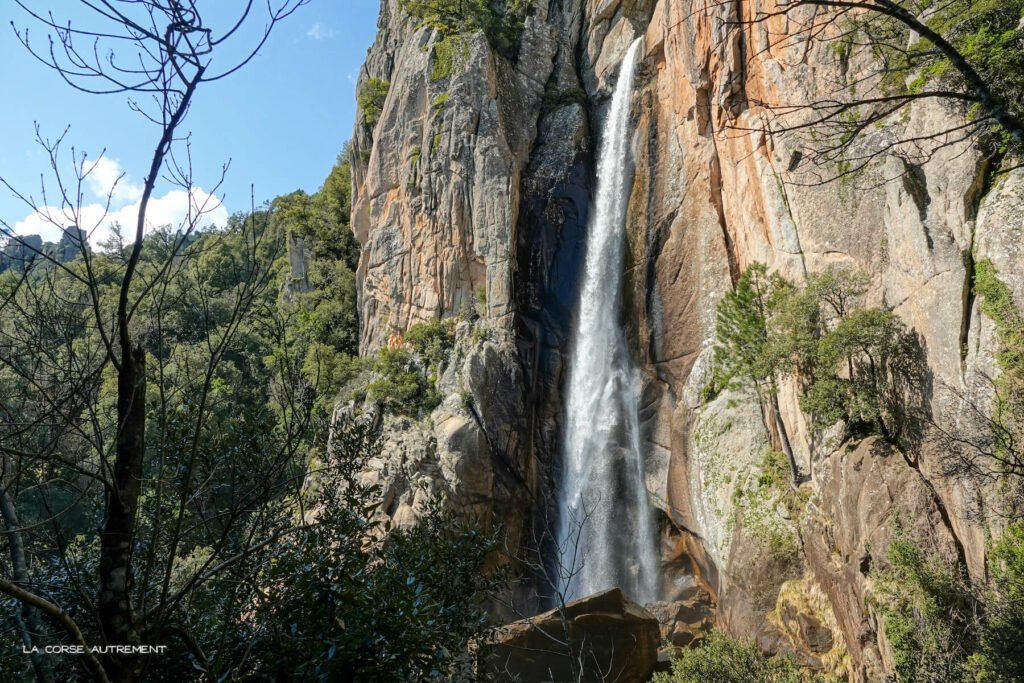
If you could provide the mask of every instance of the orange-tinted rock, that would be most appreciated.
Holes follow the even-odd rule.
[[[808,140],[758,132],[765,110],[757,101],[810,101],[832,92],[842,71],[863,72],[867,52],[839,64],[824,41],[769,49],[767,41],[791,30],[782,15],[761,26],[743,20],[772,9],[772,2],[696,3],[662,0],[535,0],[517,61],[497,54],[479,34],[467,39],[465,61],[449,76],[433,80],[432,50],[438,38],[405,17],[398,0],[384,0],[380,32],[360,77],[388,80],[392,88],[375,131],[356,126],[353,225],[364,250],[359,272],[362,350],[371,354],[414,322],[455,314],[484,287],[488,316],[502,333],[501,343],[478,357],[496,371],[460,388],[473,395],[474,415],[451,399],[433,431],[445,457],[424,459],[423,478],[442,476],[446,488],[477,511],[490,508],[522,538],[530,534],[529,504],[544,495],[559,454],[561,404],[577,277],[592,185],[593,149],[618,63],[635,36],[646,36],[634,105],[633,157],[636,169],[628,210],[627,276],[623,322],[642,373],[641,409],[646,481],[663,528],[664,600],[673,604],[695,576],[708,584],[715,598],[717,625],[754,638],[767,650],[790,648],[811,661],[830,643],[847,645],[853,681],[882,675],[887,667],[878,623],[867,608],[866,545],[883,554],[887,516],[898,512],[933,549],[962,556],[973,576],[983,575],[987,528],[973,513],[993,500],[983,486],[942,477],[940,455],[925,448],[913,463],[870,442],[813,441],[793,383],[785,383],[779,394],[781,413],[817,507],[811,523],[773,515],[786,536],[801,533],[800,553],[766,563],[761,543],[733,494],[740,480],[755,472],[771,442],[757,405],[736,395],[705,403],[700,392],[711,377],[716,304],[744,267],[757,260],[793,280],[832,265],[860,269],[872,278],[866,302],[891,309],[920,336],[932,384],[927,406],[935,419],[954,425],[963,408],[945,386],[970,394],[994,370],[995,330],[970,294],[971,258],[991,258],[1019,300],[1024,302],[1024,171],[997,182],[970,144],[952,144],[909,177],[885,184],[809,184],[799,162]],[[807,575],[825,592],[837,626],[804,612],[772,616],[782,585]],[[913,135],[954,119],[958,114],[932,101],[917,105],[895,126]],[[411,509],[410,489],[394,486],[398,509]],[[879,170],[888,173],[904,167],[893,158]]]

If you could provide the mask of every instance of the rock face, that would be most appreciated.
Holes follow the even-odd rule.
[[[799,164],[800,140],[754,132],[764,111],[751,103],[776,97],[810,101],[829,91],[843,69],[857,70],[867,54],[839,65],[823,45],[801,44],[767,51],[768,32],[785,33],[785,22],[747,26],[740,20],[766,8],[749,0],[698,7],[675,0],[534,0],[516,60],[497,53],[480,33],[455,39],[450,69],[437,57],[442,36],[403,14],[398,0],[382,0],[380,30],[360,76],[359,88],[374,78],[390,83],[380,118],[371,130],[360,115],[353,142],[354,228],[363,248],[359,272],[362,353],[372,354],[414,322],[452,316],[481,297],[492,340],[473,346],[466,341],[439,381],[447,398],[424,426],[390,421],[389,454],[375,474],[394,494],[393,514],[406,523],[415,521],[419,490],[441,488],[474,512],[502,520],[513,535],[512,548],[539,536],[557,474],[565,367],[590,200],[595,144],[619,62],[636,36],[646,37],[634,103],[634,178],[628,213],[628,273],[623,320],[644,378],[641,403],[647,483],[662,532],[663,602],[654,609],[681,624],[664,635],[684,641],[705,618],[695,605],[680,607],[696,587],[707,589],[706,614],[719,628],[755,637],[765,650],[789,649],[813,666],[847,674],[853,680],[875,680],[890,668],[882,626],[871,606],[870,568],[882,562],[892,516],[911,527],[931,552],[963,560],[975,576],[984,572],[986,489],[942,477],[939,457],[924,445],[911,459],[875,441],[814,443],[792,386],[782,387],[780,408],[802,470],[809,473],[807,514],[789,516],[780,493],[756,485],[774,436],[765,432],[758,406],[733,395],[702,402],[701,391],[710,378],[716,304],[746,266],[758,260],[793,280],[833,265],[855,268],[871,276],[868,302],[893,309],[920,338],[930,375],[923,408],[936,420],[954,424],[962,396],[973,396],[982,376],[994,372],[995,331],[969,294],[974,258],[990,258],[1019,300],[1024,302],[1024,172],[998,178],[968,143],[953,144],[910,173],[893,157],[881,170],[896,180],[869,186],[808,184]],[[898,124],[905,134],[925,133],[956,115],[936,104],[923,104]]]
[[[552,682],[569,681],[593,682],[610,680],[638,683],[649,679],[657,662],[660,626],[653,615],[625,597],[620,589],[612,589],[565,605],[563,610],[557,609],[501,627],[478,652],[478,664],[483,680]]]

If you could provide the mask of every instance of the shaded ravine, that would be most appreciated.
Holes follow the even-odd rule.
[[[639,38],[630,48],[623,61],[602,136],[598,168],[595,209],[589,226],[577,321],[573,333],[566,410],[562,480],[559,496],[559,542],[560,590],[569,600],[617,586],[641,603],[657,599],[657,562],[653,527],[647,497],[640,446],[638,410],[638,377],[630,356],[621,323],[621,300],[625,223],[631,165],[629,142],[630,105],[637,58],[641,43]]]

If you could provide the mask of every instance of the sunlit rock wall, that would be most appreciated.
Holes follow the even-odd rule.
[[[702,3],[674,0],[535,0],[517,60],[496,53],[481,34],[464,40],[451,75],[436,76],[436,33],[403,15],[396,0],[383,0],[379,33],[359,79],[379,78],[391,84],[381,117],[372,131],[359,121],[354,135],[354,226],[363,250],[359,271],[362,352],[370,355],[414,322],[455,315],[483,289],[493,340],[481,363],[493,404],[445,402],[426,441],[446,439],[449,461],[473,463],[471,472],[441,463],[426,476],[441,476],[452,491],[465,487],[473,509],[506,516],[518,542],[528,543],[547,516],[547,493],[556,482],[562,386],[593,174],[593,152],[619,61],[636,35],[646,37],[634,103],[634,180],[628,218],[628,274],[624,320],[645,378],[642,402],[648,484],[662,533],[665,601],[685,600],[706,589],[720,627],[756,637],[765,650],[792,649],[809,663],[871,681],[891,666],[877,616],[869,608],[871,566],[883,560],[890,515],[897,514],[933,551],[965,561],[974,575],[982,572],[987,521],[977,513],[989,492],[940,476],[939,458],[925,445],[912,458],[875,441],[842,444],[810,437],[792,387],[783,387],[781,410],[803,470],[811,475],[806,513],[797,520],[772,496],[754,494],[761,463],[776,436],[765,432],[759,406],[743,397],[723,396],[703,405],[699,393],[710,377],[716,303],[746,265],[759,260],[791,279],[833,265],[858,268],[871,276],[868,303],[890,307],[918,334],[929,366],[923,406],[934,419],[952,425],[962,408],[953,396],[977,394],[982,373],[993,373],[994,330],[968,293],[974,259],[989,258],[1024,302],[1024,175],[994,177],[977,152],[961,142],[941,150],[932,162],[908,174],[895,158],[880,170],[894,182],[814,184],[793,160],[801,141],[757,133],[764,112],[749,103],[761,100],[811,101],[832,89],[840,75],[864,69],[866,54],[839,64],[821,43],[771,48],[768,34],[786,35],[786,19],[740,28],[738,21],[758,10],[758,2]],[[879,145],[896,133],[926,133],[956,118],[932,103],[913,108],[897,130],[874,131],[864,144]],[[451,413],[469,421],[474,410],[482,433],[449,439]]]

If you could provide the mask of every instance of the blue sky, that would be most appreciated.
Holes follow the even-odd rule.
[[[242,70],[222,81],[206,84],[198,92],[184,129],[192,133],[194,185],[208,192],[220,177],[221,165],[230,160],[230,169],[218,195],[224,195],[224,209],[209,214],[218,219],[231,212],[250,208],[250,184],[254,187],[256,203],[296,189],[315,191],[329,172],[344,142],[351,136],[355,105],[355,78],[376,33],[379,0],[314,0],[277,27],[257,58]],[[0,12],[0,132],[0,175],[24,193],[40,196],[40,174],[48,171],[48,158],[35,141],[34,122],[38,122],[45,137],[56,137],[70,124],[65,143],[95,159],[105,150],[105,159],[84,189],[83,203],[98,203],[121,171],[127,175],[118,185],[112,210],[117,217],[130,216],[159,130],[128,108],[126,95],[89,95],[73,91],[59,76],[30,56],[16,39],[10,24],[34,26],[12,2],[4,2]],[[28,207],[0,186],[0,219],[21,232],[44,232]],[[183,202],[175,202],[169,186],[159,187],[155,193],[154,221],[170,222]],[[201,9],[219,13],[214,18],[226,18],[230,9],[245,6],[240,0],[200,0]],[[76,13],[72,0],[54,0],[36,5],[50,7],[57,17],[67,16],[63,8]],[[31,42],[45,46],[44,31],[32,27]]]

